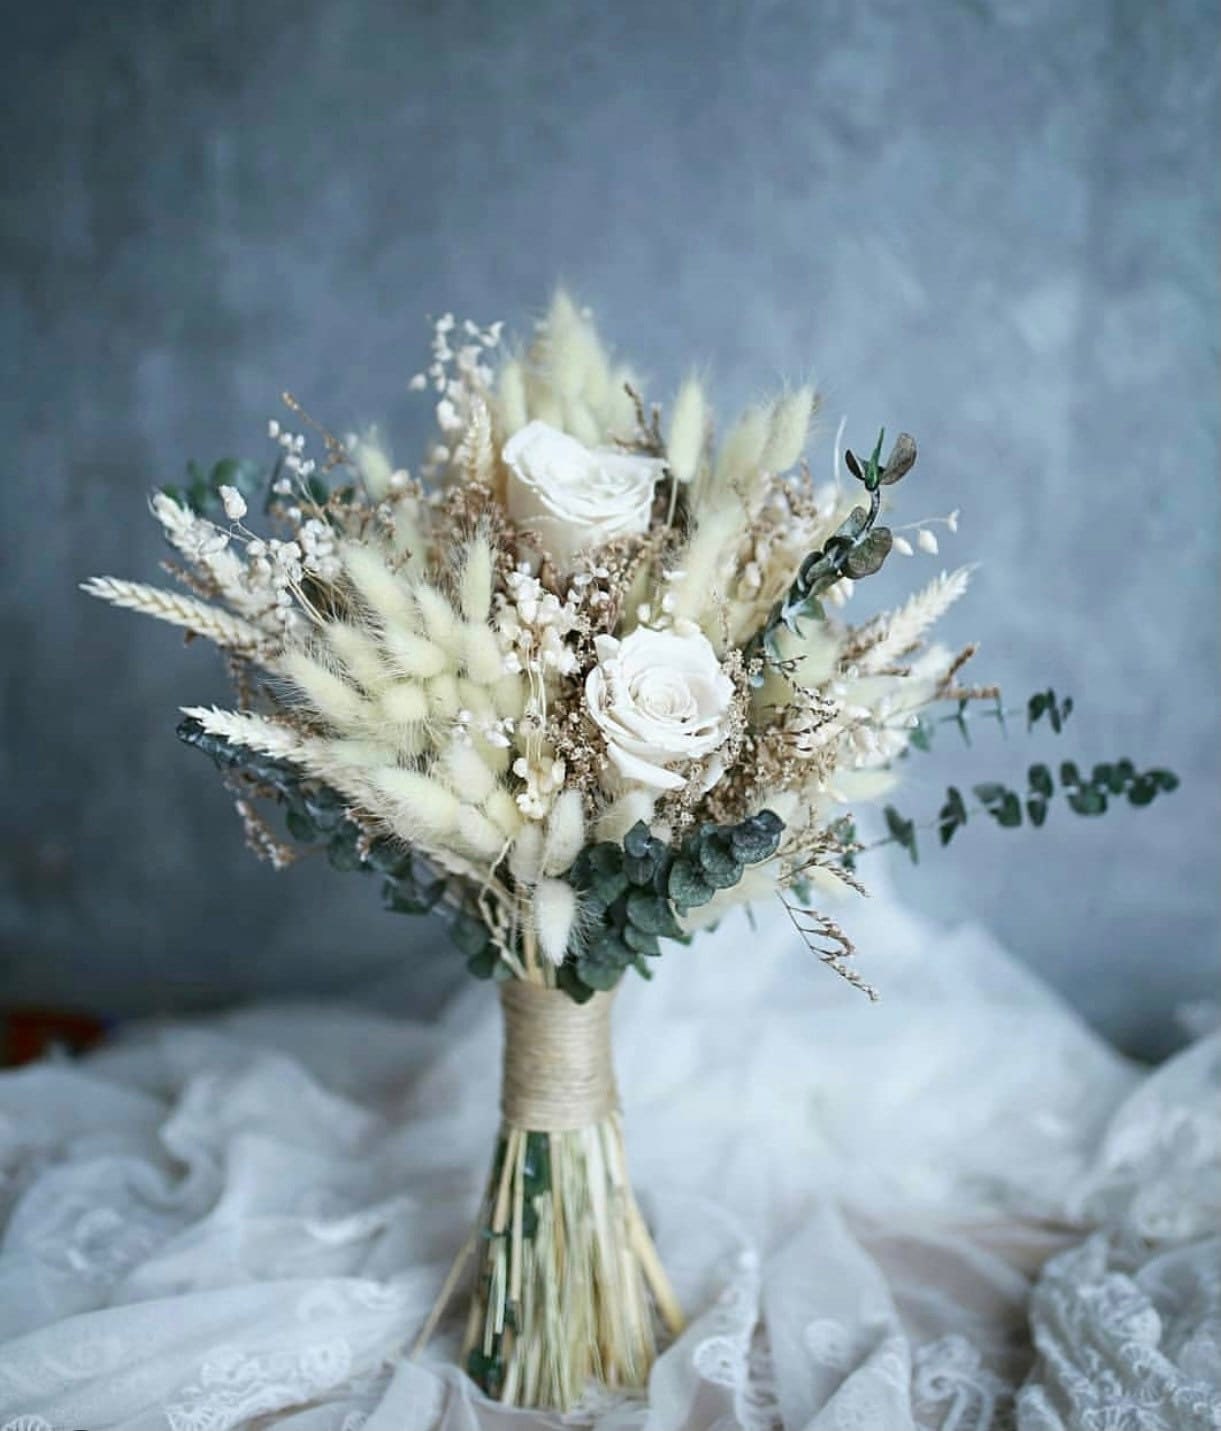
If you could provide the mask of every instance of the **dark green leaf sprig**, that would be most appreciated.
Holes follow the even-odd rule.
[[[193,460],[187,463],[187,482],[184,486],[166,485],[160,490],[169,498],[197,515],[222,525],[229,525],[220,489],[224,486],[233,487],[250,503],[265,497],[276,474],[260,463],[244,459],[226,458],[218,461],[207,471]]]
[[[900,435],[884,464],[880,457],[885,434],[881,431],[870,458],[863,465],[850,449],[845,455],[845,463],[852,476],[862,484],[869,495],[869,507],[855,506],[824,546],[807,555],[787,593],[773,606],[758,640],[764,653],[774,662],[781,660],[776,638],[782,628],[799,635],[801,619],[826,619],[821,597],[842,578],[860,579],[878,571],[891,551],[894,537],[888,527],[875,525],[880,509],[882,487],[897,483],[913,468],[917,455],[915,440],[906,433]]]
[[[659,939],[687,940],[679,918],[693,908],[707,904],[719,892],[739,883],[747,866],[769,860],[778,849],[784,824],[773,812],[765,810],[734,825],[700,824],[673,847],[652,836],[643,821],[631,828],[621,845],[605,841],[585,847],[565,877],[580,894],[584,926],[583,936],[558,971],[557,984],[579,1002],[585,1002],[595,991],[612,989],[630,966],[651,978],[646,960],[661,953]]]
[[[218,461],[208,471],[192,460],[187,463],[187,481],[184,485],[168,484],[161,488],[163,494],[198,515],[221,526],[230,525],[220,488],[234,487],[251,506],[260,503],[265,511],[274,511],[278,502],[290,500],[277,497],[275,490],[277,481],[285,473],[282,455],[272,466],[248,459],[225,458]],[[291,500],[300,504],[310,502],[322,513],[332,495],[350,500],[352,487],[340,488],[334,494],[320,473],[293,477],[294,494]]]
[[[977,804],[970,809],[959,787],[950,786],[936,820],[920,827],[889,804],[883,811],[888,836],[878,844],[896,844],[905,849],[914,864],[919,860],[918,830],[936,828],[943,848],[974,814],[986,814],[1002,828],[1013,829],[1028,823],[1038,829],[1045,823],[1052,801],[1060,794],[1075,814],[1092,818],[1106,813],[1113,800],[1125,798],[1132,807],[1148,806],[1159,794],[1173,792],[1180,783],[1175,773],[1158,767],[1140,773],[1129,758],[1115,762],[1095,764],[1087,778],[1073,761],[1060,762],[1057,772],[1044,763],[1031,764],[1027,774],[1027,787],[1024,794],[999,782],[982,782],[970,787]],[[1054,733],[1060,734],[1074,706],[1071,697],[1059,699],[1053,689],[1031,695],[1026,706],[1027,728],[1031,729],[1045,719]],[[924,724],[924,738],[916,748],[929,749],[932,723]],[[958,716],[946,719],[964,722],[963,737],[969,742],[961,709]],[[1003,729],[1005,712],[998,705],[997,718]]]
[[[295,765],[234,744],[206,731],[197,719],[188,716],[177,726],[178,739],[209,756],[226,777],[243,779],[258,796],[273,799],[284,807],[286,828],[293,840],[304,847],[324,850],[331,865],[340,871],[361,870],[382,875],[384,907],[396,913],[424,914],[439,906],[448,883],[396,840],[384,837],[371,839],[347,815],[347,803],[340,793],[305,774]],[[471,936],[465,925],[469,922],[485,933],[481,923],[459,910],[451,922],[451,936],[470,954]]]

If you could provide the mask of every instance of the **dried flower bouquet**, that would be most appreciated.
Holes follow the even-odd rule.
[[[655,1353],[655,1313],[675,1333],[683,1321],[629,1184],[610,1057],[609,1012],[614,988],[629,968],[647,977],[665,939],[683,941],[734,904],[777,895],[821,959],[864,991],[847,934],[810,903],[819,885],[856,883],[850,802],[877,799],[895,782],[895,760],[933,731],[928,708],[997,696],[961,679],[971,652],[927,643],[930,627],[967,588],[967,569],[936,575],[899,608],[853,623],[842,614],[855,586],[894,553],[937,552],[936,521],[895,531],[880,520],[917,454],[906,434],[817,484],[802,460],[817,399],[803,386],[746,411],[717,443],[701,385],[685,381],[664,424],[627,369],[614,366],[587,316],[560,294],[524,351],[504,353],[499,325],[437,323],[431,365],[410,386],[435,391],[438,433],[417,475],[395,466],[373,434],[340,439],[317,427],[290,397],[292,428],[271,422],[275,466],[226,462],[152,498],[183,592],[104,577],[86,584],[93,594],[207,637],[228,655],[238,708],[189,708],[179,733],[220,765],[256,852],[282,867],[304,847],[324,845],[336,866],[380,873],[390,909],[443,913],[473,973],[501,980],[506,1029],[502,1126],[479,1226],[467,1250],[476,1270],[464,1352],[471,1376],[505,1403],[571,1406],[592,1377],[617,1386],[641,1386]],[[1111,791],[1143,804],[1174,778],[1121,763],[1067,789],[1088,815]],[[1003,825],[1042,818],[1003,786],[976,787],[983,808]],[[288,843],[271,828],[255,802],[270,798],[287,808]],[[968,816],[955,789],[939,817],[943,842]],[[1032,699],[1028,715],[1060,722],[1068,708],[1050,693]],[[916,853],[914,826],[888,808],[889,837]],[[255,530],[248,508],[258,498],[272,536]],[[1052,782],[1045,770],[1037,782],[1044,813]]]

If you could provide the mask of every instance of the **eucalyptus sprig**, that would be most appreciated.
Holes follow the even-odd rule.
[[[769,860],[776,852],[785,825],[773,812],[765,810],[734,825],[701,824],[672,846],[653,836],[643,821],[628,831],[622,843],[601,842],[585,847],[565,878],[579,893],[587,929],[557,972],[557,984],[581,1003],[598,991],[613,988],[631,966],[647,978],[652,976],[645,960],[660,953],[659,939],[688,940],[679,918],[740,881],[747,866]]]
[[[1059,735],[1073,708],[1073,697],[1057,698],[1054,688],[1030,696],[1024,708],[1007,708],[998,694],[992,704],[977,712],[981,718],[995,720],[1003,733],[1007,733],[1007,719],[1024,713],[1028,732],[1046,716],[1053,732]],[[909,748],[926,752],[930,750],[936,730],[941,725],[953,725],[958,729],[964,744],[969,747],[972,743],[969,728],[969,713],[979,703],[968,696],[958,700],[954,713],[935,718],[919,717],[909,739]]]
[[[273,800],[284,808],[287,832],[307,853],[311,848],[325,853],[330,864],[340,871],[361,870],[383,876],[383,901],[385,908],[395,913],[422,914],[435,910],[447,893],[448,881],[399,841],[382,836],[371,838],[348,814],[348,801],[330,786],[305,774],[300,767],[233,743],[205,729],[198,719],[187,717],[176,728],[181,742],[206,754],[237,788],[255,797]],[[468,955],[474,952],[468,924],[474,924],[487,937],[480,922],[458,910],[451,925],[451,937]]]
[[[893,535],[888,527],[875,525],[880,511],[882,487],[897,483],[913,468],[917,455],[916,443],[910,435],[901,433],[884,464],[880,458],[886,432],[881,430],[870,458],[863,464],[850,449],[845,454],[845,464],[850,474],[862,484],[869,497],[869,507],[855,506],[826,543],[806,556],[786,594],[775,603],[757,640],[768,658],[780,660],[776,637],[782,628],[799,635],[801,618],[825,619],[821,597],[842,578],[859,579],[878,572],[892,548]]]
[[[867,848],[896,844],[906,850],[913,863],[919,863],[918,831],[936,829],[943,848],[973,815],[988,814],[1001,828],[1018,828],[1026,822],[1038,829],[1045,823],[1052,800],[1060,793],[1075,814],[1090,817],[1106,814],[1112,800],[1124,797],[1135,807],[1147,806],[1161,793],[1170,793],[1180,785],[1175,773],[1158,767],[1139,773],[1131,760],[1125,758],[1115,762],[1095,764],[1089,777],[1083,777],[1076,763],[1066,760],[1059,765],[1059,790],[1052,768],[1040,762],[1029,767],[1024,795],[1000,782],[980,782],[970,788],[977,803],[969,808],[959,787],[949,786],[937,818],[918,825],[889,804],[882,810],[888,835]],[[1073,709],[1072,697],[1059,698],[1053,687],[1030,695],[1024,709],[1028,732],[1045,719],[1054,734],[1060,735]],[[936,721],[923,720],[911,738],[912,747],[928,751],[935,726],[948,722],[958,726],[966,744],[971,744],[966,721],[967,700],[962,700],[956,713]],[[998,697],[995,707],[984,712],[1005,731],[1005,717],[1019,712],[1006,710]]]

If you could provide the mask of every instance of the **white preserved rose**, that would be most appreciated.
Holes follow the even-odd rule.
[[[666,631],[640,627],[621,640],[601,635],[596,642],[598,662],[585,679],[585,707],[605,736],[609,758],[622,780],[658,791],[681,788],[690,774],[675,768],[712,755],[726,739],[734,686],[720,665],[711,643],[693,623],[681,622]],[[705,771],[705,783],[710,785],[721,771],[718,763]]]
[[[665,465],[661,459],[610,450],[588,448],[573,437],[536,419],[514,434],[502,451],[509,472],[507,506],[510,517],[524,530],[533,533],[557,562],[567,566],[579,552],[600,547],[619,537],[644,533],[649,525],[655,485]]]

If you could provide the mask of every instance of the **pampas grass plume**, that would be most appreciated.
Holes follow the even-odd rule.
[[[540,949],[545,958],[557,968],[564,961],[578,912],[577,894],[569,884],[557,879],[547,878],[540,881],[535,891],[533,902],[534,923]]]

